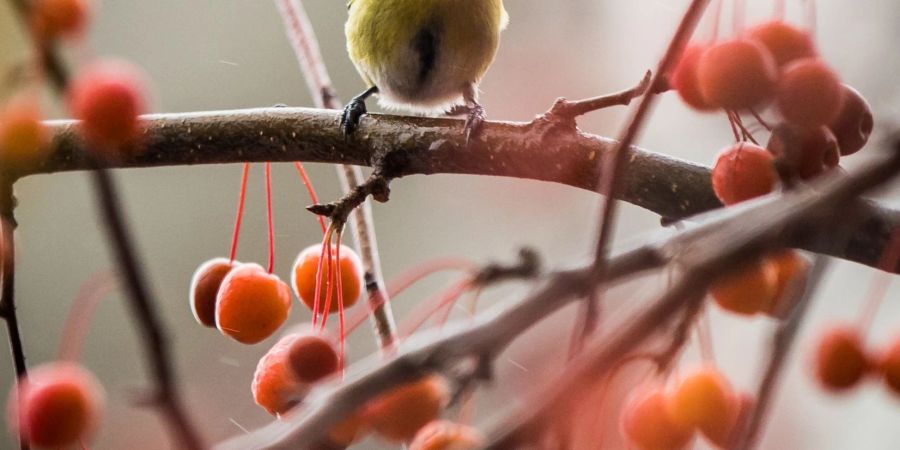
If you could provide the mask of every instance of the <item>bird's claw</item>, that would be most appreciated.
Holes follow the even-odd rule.
[[[353,99],[344,108],[341,116],[340,125],[341,130],[345,137],[351,136],[357,128],[360,121],[361,117],[367,113],[367,108],[364,100]]]
[[[467,117],[464,128],[465,142],[466,147],[469,147],[472,141],[478,138],[485,120],[485,109],[480,105],[476,105],[470,108]]]

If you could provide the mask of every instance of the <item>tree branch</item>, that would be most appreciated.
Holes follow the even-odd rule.
[[[513,177],[554,182],[594,191],[600,173],[595,161],[606,154],[615,143],[609,139],[560,127],[557,123],[540,120],[529,123],[490,122],[485,124],[479,145],[469,149],[463,145],[461,120],[391,116],[370,114],[363,117],[357,138],[348,142],[338,129],[338,111],[297,108],[266,108],[242,110],[171,114],[148,116],[146,123],[146,152],[134,159],[116,163],[118,167],[145,167],[267,161],[295,161],[365,165],[381,164],[390,176],[446,173]],[[632,147],[625,162],[627,169],[619,198],[672,220],[681,219],[721,207],[711,188],[708,167]],[[860,220],[846,242],[818,238],[829,235],[833,224],[822,223],[806,236],[798,236],[794,246],[876,267],[894,229],[900,225],[900,212],[868,201],[859,201],[854,206]],[[55,133],[56,152],[43,164],[13,173],[18,177],[34,174],[89,169],[72,121],[56,121],[51,123]],[[893,271],[900,273],[900,264]]]

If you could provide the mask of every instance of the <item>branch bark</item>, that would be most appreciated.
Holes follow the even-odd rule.
[[[357,137],[348,142],[339,130],[337,111],[300,108],[264,108],[256,109],[153,115],[146,118],[146,151],[135,159],[117,162],[114,166],[123,168],[267,161],[295,161],[382,166],[387,175],[398,177],[417,174],[466,174],[513,177],[560,183],[591,191],[596,191],[600,171],[596,161],[612,149],[616,141],[579,131],[561,122],[541,118],[529,123],[490,122],[485,124],[479,145],[466,148],[462,141],[462,120],[421,118],[370,114],[362,119]],[[711,188],[708,167],[633,147],[625,161],[626,173],[618,198],[661,215],[665,220],[678,220],[721,207]],[[894,229],[900,225],[900,212],[863,199],[853,204],[860,220],[845,243],[823,238],[832,232],[833,224],[823,223],[791,244],[796,247],[876,267]],[[53,121],[56,149],[51,158],[40,166],[19,169],[12,174],[18,177],[36,174],[89,169],[72,121]],[[892,272],[900,273],[900,264]]]

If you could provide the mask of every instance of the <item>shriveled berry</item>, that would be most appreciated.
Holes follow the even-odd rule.
[[[774,20],[756,26],[747,31],[747,37],[760,43],[766,47],[774,58],[777,65],[782,67],[795,60],[817,56],[816,45],[810,33],[802,29],[780,20]]]
[[[872,111],[867,101],[857,90],[847,85],[843,85],[844,101],[840,112],[836,118],[830,123],[829,127],[839,142],[841,155],[849,155],[857,152],[865,146],[874,128],[874,120]]]
[[[782,161],[792,174],[806,180],[812,179],[837,167],[840,159],[840,153],[836,139],[829,129],[825,127],[820,127],[809,129],[783,124],[774,129],[766,148],[774,155]]]
[[[147,107],[146,90],[143,76],[138,68],[127,62],[114,60],[96,63],[83,69],[72,83],[69,93],[69,106],[74,118],[81,120],[80,129],[90,150],[98,156],[108,158],[122,158],[132,156],[140,149],[139,142],[142,131],[138,116],[145,112]]]
[[[730,110],[739,110],[756,107],[768,101],[774,94],[777,81],[777,71],[774,59],[767,49],[755,41],[744,39],[737,39],[716,44],[710,47],[700,58],[697,69],[697,79],[702,95],[708,104]]]
[[[50,137],[49,131],[42,121],[43,117],[37,96],[24,95],[11,99],[0,112],[0,164],[7,166],[29,166],[41,162],[46,156],[49,149]]]
[[[679,62],[672,73],[670,79],[671,86],[679,95],[681,99],[691,107],[701,111],[710,111],[716,109],[716,107],[707,103],[700,90],[697,75],[697,68],[701,55],[706,51],[706,47],[701,45],[691,45],[684,52]]]
[[[238,262],[232,262],[225,258],[214,258],[203,263],[195,272],[191,281],[189,301],[194,317],[200,324],[215,329],[216,301],[221,284],[225,277]]]
[[[668,411],[666,397],[662,389],[657,387],[642,387],[635,391],[627,402],[622,412],[621,419],[621,431],[629,443],[639,450],[678,450],[686,448],[694,436],[694,427],[684,425],[673,419]]]
[[[879,363],[879,368],[882,374],[885,385],[895,394],[900,396],[900,339],[894,341],[891,345],[881,356]]]
[[[288,359],[288,353],[292,342],[297,338],[297,334],[290,334],[281,338],[260,360],[256,368],[251,386],[251,390],[255,403],[263,408],[272,415],[284,414],[299,403],[308,392],[308,386],[300,382],[295,376]]]
[[[464,425],[448,421],[438,420],[428,424],[419,431],[410,445],[408,450],[473,450],[481,447],[485,439],[477,429]]]
[[[301,382],[314,383],[332,374],[336,373],[339,367],[339,357],[332,341],[318,333],[310,332],[297,335],[291,344],[288,353],[288,360],[295,375]]]
[[[242,343],[255,344],[271,336],[286,320],[291,308],[290,289],[276,275],[267,273],[259,264],[247,263],[233,268],[222,281],[216,301],[216,324],[222,333]]]
[[[819,341],[815,356],[815,373],[822,386],[829,390],[840,391],[848,389],[856,385],[866,374],[870,369],[870,362],[863,348],[862,340],[857,329],[846,327],[836,327],[827,331],[825,335]]]
[[[776,274],[776,289],[772,302],[763,309],[763,313],[776,318],[792,309],[790,303],[792,294],[803,293],[810,268],[810,261],[797,250],[787,249],[767,257],[766,261],[772,266]]]
[[[27,442],[34,446],[55,448],[72,446],[89,441],[99,422],[104,403],[102,388],[92,374],[77,364],[66,362],[53,362],[34,368],[19,389],[14,388],[10,395],[9,416],[13,426]]]
[[[293,265],[291,283],[297,296],[312,310],[315,304],[316,286],[316,276],[322,249],[321,245],[313,245],[299,253]],[[344,308],[351,307],[357,302],[362,290],[363,282],[362,265],[355,251],[345,246],[341,246],[340,251],[341,285],[343,296]],[[326,304],[330,304],[328,312],[335,312],[339,310],[337,295],[337,285],[332,287],[332,297],[329,303],[327,296],[328,289],[327,264],[327,254],[321,269],[322,275],[319,304],[320,311],[324,310]],[[336,245],[332,250],[332,255],[336,255]],[[332,263],[335,270],[337,266]]]
[[[420,429],[430,422],[437,419],[449,400],[449,389],[445,381],[437,376],[429,376],[412,383],[401,386],[374,399],[367,407],[366,417],[377,434],[388,440],[398,442],[406,442],[412,439]]]
[[[779,110],[786,121],[794,125],[807,128],[814,128],[827,125],[836,119],[841,111],[844,100],[844,89],[839,77],[828,65],[818,58],[807,58],[792,62],[784,70],[779,81],[776,97],[776,102]]]
[[[733,416],[737,410],[735,395],[727,379],[717,370],[713,368],[702,368],[691,373],[679,382],[674,390],[667,398],[666,404],[669,415],[673,420],[686,427],[695,427],[705,435],[719,437],[727,434],[733,426]]]
[[[778,177],[773,164],[775,159],[764,149],[751,143],[739,143],[723,150],[719,155],[711,174],[713,188],[718,198],[726,205],[730,205],[753,198],[765,195],[773,191],[776,185]]]
[[[737,270],[721,277],[710,286],[709,292],[718,305],[726,310],[737,314],[752,315],[764,310],[766,306],[770,304],[776,293],[777,285],[777,274],[772,266],[764,261],[751,262]]]
[[[91,10],[88,0],[35,0],[32,5],[32,23],[35,36],[45,41],[59,38],[76,39],[81,37],[86,29]]]

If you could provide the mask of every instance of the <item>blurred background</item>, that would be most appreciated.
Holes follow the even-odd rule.
[[[243,346],[195,323],[187,304],[187,288],[194,269],[206,259],[227,254],[241,166],[237,165],[117,171],[129,219],[174,347],[177,367],[192,414],[211,443],[268,423],[272,419],[251,400],[249,385],[256,362],[276,338],[255,346]],[[152,1],[98,0],[88,48],[69,52],[74,67],[94,55],[123,57],[142,65],[153,81],[155,113],[271,106],[280,103],[296,106],[312,105],[273,2],[261,0]],[[563,186],[497,178],[439,175],[410,177],[394,182],[391,202],[374,208],[386,279],[434,257],[460,256],[480,263],[512,260],[520,246],[536,247],[551,268],[585,261],[593,248],[596,199],[592,194]],[[491,119],[524,121],[546,110],[557,97],[582,98],[630,87],[658,60],[688,0],[507,0],[511,20],[496,61],[482,85],[483,100]],[[18,183],[18,305],[30,365],[54,359],[66,311],[83,281],[112,265],[85,173],[32,176]],[[863,295],[876,273],[853,263],[835,262],[806,323],[769,421],[761,447],[804,449],[894,449],[900,441],[900,400],[872,381],[841,397],[824,394],[809,376],[810,343],[825,324],[858,319]],[[896,120],[900,99],[899,72],[900,3],[893,0],[830,0],[819,2],[818,41],[825,58],[870,101],[880,124]],[[155,412],[132,405],[141,388],[147,385],[144,354],[122,295],[116,292],[100,305],[88,334],[82,361],[104,382],[109,406],[94,448],[173,449]],[[541,324],[498,359],[498,381],[480,395],[479,421],[488,421],[504,411],[495,405],[513,405],[518,396],[554,374],[551,362],[563,360],[559,337],[569,335],[573,311],[569,310]],[[725,116],[691,113],[672,93],[664,96],[639,144],[646,148],[708,165],[732,137]],[[716,359],[738,387],[753,390],[768,348],[772,321],[736,319],[710,307]],[[277,252],[276,272],[286,279],[296,253],[321,239],[317,224],[303,208],[309,202],[291,166],[274,168]],[[344,0],[305,1],[336,88],[345,100],[364,88],[346,55],[343,26],[347,14]],[[254,167],[238,259],[258,262],[266,258],[262,166]],[[7,2],[0,2],[0,70],[8,71],[27,55],[23,36]],[[638,244],[660,230],[658,216],[627,205],[623,208],[616,243],[617,248]],[[900,331],[900,292],[895,285],[868,336],[871,347],[881,347]],[[660,288],[659,279],[638,280],[607,295],[614,319],[642,306],[642,298]],[[616,107],[580,119],[580,127],[589,132],[614,137],[626,111]],[[437,275],[397,298],[394,309],[401,321],[409,308],[452,281]],[[321,198],[332,199],[340,195],[333,166],[308,165]],[[614,408],[586,410],[608,433],[608,449],[619,446]],[[371,330],[364,327],[350,338],[350,357],[355,361],[376,350]],[[482,297],[482,306],[526,292],[528,285],[495,288]],[[771,16],[772,1],[754,1],[746,20],[751,23]],[[9,355],[0,353],[0,386],[11,386],[13,370]],[[804,25],[807,17],[799,1],[789,1],[790,19]],[[295,303],[290,320],[296,323],[308,320],[308,312]],[[883,201],[900,206],[897,188],[878,194]],[[698,363],[693,343],[682,359],[683,368]],[[849,169],[878,148],[843,161]],[[0,448],[12,448],[6,429],[0,430]],[[391,448],[371,438],[358,448]],[[732,21],[726,7],[725,34]]]

